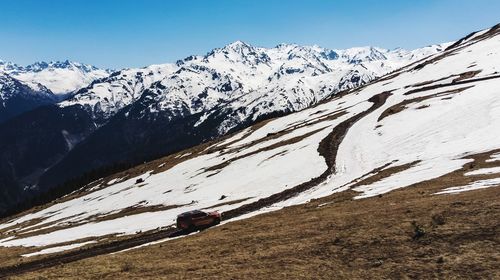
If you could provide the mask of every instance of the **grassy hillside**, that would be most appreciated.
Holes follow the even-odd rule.
[[[500,238],[498,234],[500,217],[500,188],[490,188],[450,195],[432,195],[446,186],[461,183],[467,179],[457,173],[392,192],[382,196],[353,201],[354,192],[347,191],[304,204],[222,225],[188,237],[110,255],[104,255],[27,274],[11,279],[52,279],[57,277],[79,279],[153,278],[172,279],[297,279],[339,278],[408,279],[422,278],[467,279],[499,279],[498,264],[500,260]]]

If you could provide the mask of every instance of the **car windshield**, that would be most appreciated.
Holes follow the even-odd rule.
[[[192,210],[194,211],[185,212],[181,214],[178,216],[179,218],[194,217],[201,217],[207,215],[203,212],[198,210]]]
[[[203,217],[206,216],[206,213],[202,212],[198,212],[200,213],[196,213],[192,215],[192,217],[197,218]]]

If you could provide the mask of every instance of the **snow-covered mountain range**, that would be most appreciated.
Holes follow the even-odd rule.
[[[13,77],[33,87],[37,87],[40,83],[57,95],[64,95],[72,92],[90,84],[94,80],[108,76],[113,71],[105,69],[100,69],[90,65],[70,61],[38,62],[25,66],[21,66],[11,62],[5,62],[0,59],[0,72],[6,73]]]
[[[67,61],[57,62],[39,62],[26,66],[20,66],[14,63],[0,60],[0,122],[3,122],[24,112],[29,111],[41,106],[55,103],[67,97],[70,93],[90,84],[94,80],[108,76],[111,70],[102,70],[90,65]]]
[[[24,113],[21,117],[0,126],[0,134],[5,136],[0,140],[0,174],[10,192],[4,202],[8,205],[22,199],[24,190],[48,190],[91,171],[119,164],[133,164],[181,150],[247,127],[258,121],[302,110],[344,90],[359,86],[405,65],[441,51],[449,44],[435,45],[411,51],[401,49],[389,50],[372,47],[364,47],[341,50],[332,50],[314,46],[302,46],[291,44],[281,44],[273,48],[254,47],[239,40],[224,47],[215,49],[204,55],[190,56],[171,64],[160,64],[137,69],[124,69],[110,74],[91,66],[70,62],[37,63],[26,67],[20,67],[10,63],[3,63],[0,68],[5,74],[31,87],[47,88],[58,94],[74,91],[67,98],[53,106],[47,106]],[[85,81],[91,83],[77,90]],[[36,128],[37,138],[31,137]],[[0,209],[5,208],[0,200]]]
[[[2,236],[0,246],[23,246],[32,255],[54,252],[86,246],[93,246],[126,235],[167,237],[162,232],[162,228],[174,227],[176,215],[182,212],[197,209],[222,211],[224,220],[241,219],[345,191],[353,193],[353,199],[365,199],[424,182],[429,184],[420,196],[440,196],[500,185],[500,69],[500,24],[492,28],[471,34],[439,52],[384,76],[364,86],[342,92],[306,109],[256,124],[222,139],[191,148],[98,180],[40,209],[33,209],[0,225]],[[310,57],[292,58],[290,65],[272,68],[273,52],[267,51],[265,55],[240,42],[215,51],[203,57],[193,57],[179,62],[176,70],[168,78],[152,83],[138,101],[148,105],[118,113],[108,123],[123,121],[124,114],[135,117],[167,107],[188,111],[212,105],[185,103],[183,97],[202,89],[217,97],[233,94],[236,101],[251,107],[254,103],[245,103],[246,98],[259,91],[265,96],[279,85],[285,88],[275,93],[299,108],[310,101],[319,91],[316,85],[324,85],[321,75],[329,75],[330,64],[346,54],[323,53],[329,58],[320,63],[316,59],[322,52],[306,52]],[[238,61],[235,65],[251,65],[246,72],[225,66],[227,61]],[[298,99],[288,96],[299,83],[305,87]],[[192,73],[200,75],[185,91],[176,81],[194,80]],[[211,62],[219,66],[218,71],[202,68],[201,64]],[[371,69],[368,65],[357,63],[357,57],[345,58],[363,69]],[[389,53],[370,51],[369,57],[388,57]],[[150,107],[147,98],[158,99],[158,108]],[[260,82],[269,80],[267,91],[263,92]],[[267,71],[265,80],[256,74]],[[113,77],[129,77],[124,72]],[[306,79],[300,75],[301,71],[309,74]],[[211,104],[209,97],[199,97]],[[239,61],[241,52],[247,59]],[[199,122],[203,113],[194,118]],[[99,101],[88,108],[95,109]],[[296,46],[279,46],[286,49]],[[385,67],[379,62],[375,67]]]
[[[216,107],[225,106],[233,112],[218,128],[222,134],[248,119],[255,120],[260,116],[275,112],[290,112],[303,109],[339,91],[358,86],[404,65],[443,50],[447,44],[431,46],[411,51],[401,49],[389,50],[371,47],[364,47],[341,50],[331,50],[315,46],[310,47],[290,44],[281,44],[273,48],[254,47],[239,40],[222,48],[215,49],[203,56],[190,56],[173,64],[154,65],[140,69],[128,69],[116,72],[109,77],[95,82],[60,104],[60,106],[83,105],[96,119],[107,119],[126,106],[140,99],[148,103],[143,113],[153,115],[160,111],[169,112],[174,116],[207,112]],[[204,114],[198,121],[202,122],[208,116]]]

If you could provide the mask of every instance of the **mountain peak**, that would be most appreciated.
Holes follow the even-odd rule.
[[[270,59],[266,53],[266,49],[260,48],[256,48],[242,41],[238,40],[221,48],[216,48],[203,57],[202,61],[205,63],[213,63],[214,59],[223,63],[227,65],[233,63],[241,63],[251,65],[256,65],[262,63],[268,63]]]
[[[242,41],[238,40],[234,42],[227,45],[220,49],[220,51],[225,52],[235,52],[242,55],[246,55],[250,52],[254,51],[254,47]]]
[[[274,47],[277,48],[275,49],[281,50],[289,48],[294,48],[298,46],[297,44],[291,43],[280,43]]]
[[[226,47],[234,48],[251,47],[250,45],[240,40],[236,40],[238,41],[235,41],[227,45]]]

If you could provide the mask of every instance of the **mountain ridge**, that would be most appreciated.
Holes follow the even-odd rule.
[[[393,51],[371,47],[354,48],[343,50],[332,50],[315,46],[311,47],[292,44],[281,44],[273,48],[254,47],[242,41],[237,41],[220,48],[216,48],[204,55],[189,56],[172,64],[159,64],[137,69],[129,68],[115,72],[109,77],[80,90],[68,99],[60,103],[60,106],[82,105],[93,114],[97,111],[107,119],[122,108],[134,102],[144,90],[158,82],[168,88],[169,96],[176,97],[178,101],[158,100],[161,108],[162,103],[183,103],[193,112],[192,102],[206,104],[211,100],[196,101],[196,95],[205,95],[210,91],[219,98],[230,98],[236,95],[246,95],[256,91],[270,91],[269,86],[275,86],[274,90],[286,89],[289,93],[294,88],[290,86],[286,87],[283,83],[304,83],[301,79],[330,73],[335,79],[327,85],[312,85],[310,90],[317,90],[320,86],[332,88],[328,93],[303,94],[309,101],[302,105],[295,104],[294,110],[303,108],[333,92],[355,86],[400,67],[405,64],[444,49],[449,43],[430,46],[410,51],[399,49]],[[357,77],[351,83],[347,82],[335,90],[336,81],[348,75]],[[192,97],[186,96],[185,86],[190,84],[189,80],[196,84],[206,84],[197,88],[191,85]],[[289,79],[280,84],[274,85],[269,83],[285,78]],[[210,80],[225,79],[219,83],[210,85]],[[371,54],[375,51],[386,55]],[[178,79],[176,84],[168,80]],[[223,93],[230,91],[231,97]],[[339,61],[331,63],[327,65],[328,61]],[[163,109],[175,109],[175,106]]]

